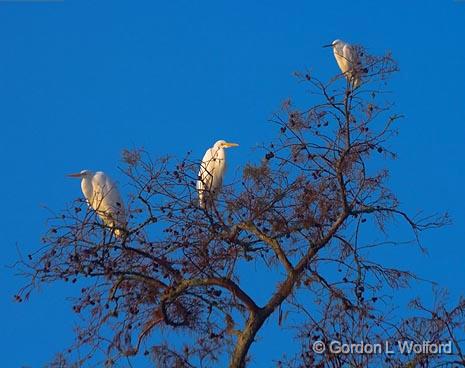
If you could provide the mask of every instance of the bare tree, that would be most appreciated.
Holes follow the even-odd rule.
[[[386,183],[388,176],[386,159],[393,158],[388,142],[396,133],[396,125],[401,116],[393,113],[386,88],[388,77],[399,69],[390,54],[379,57],[369,55],[359,46],[364,83],[354,90],[340,74],[326,83],[304,72],[296,75],[308,93],[308,107],[299,108],[288,99],[271,120],[277,131],[277,139],[258,148],[259,160],[245,164],[241,178],[225,186],[213,205],[204,209],[199,207],[195,187],[200,162],[187,156],[181,160],[170,158],[154,159],[145,151],[127,151],[123,153],[124,170],[131,188],[129,230],[122,238],[114,237],[82,200],[77,200],[65,211],[52,219],[41,248],[19,262],[18,267],[30,282],[16,295],[19,302],[39,285],[59,281],[84,283],[72,309],[83,317],[75,345],[68,350],[74,360],[60,353],[53,366],[61,367],[103,364],[95,357],[102,357],[107,367],[134,355],[145,355],[159,367],[216,367],[227,355],[230,368],[245,367],[250,360],[249,350],[265,321],[277,312],[278,328],[293,328],[302,342],[302,352],[291,358],[285,352],[277,367],[318,367],[415,366],[444,366],[448,363],[465,366],[458,329],[463,328],[464,301],[448,311],[444,299],[430,311],[418,301],[412,303],[419,315],[398,316],[390,297],[395,290],[407,287],[416,277],[412,271],[389,268],[371,258],[371,252],[380,247],[393,247],[402,242],[389,232],[389,224],[397,218],[411,228],[413,241],[421,252],[419,235],[422,231],[448,224],[447,216],[419,218],[405,213]],[[413,340],[443,341],[448,338],[454,340],[454,354],[335,354],[327,350],[319,355],[311,349],[313,341],[372,342],[389,341],[407,337]],[[247,278],[251,271],[274,275],[262,290],[251,290]],[[270,292],[264,304],[257,303],[257,295]]]

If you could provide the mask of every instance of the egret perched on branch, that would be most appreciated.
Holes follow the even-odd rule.
[[[207,200],[213,200],[216,196],[222,185],[223,180],[226,168],[226,161],[225,148],[234,147],[239,145],[235,143],[230,143],[223,140],[219,140],[212,147],[207,150],[203,158],[198,176],[197,187],[200,207],[205,208]]]
[[[352,88],[356,88],[360,85],[361,81],[361,67],[359,57],[354,47],[347,43],[341,40],[337,39],[330,44],[322,47],[332,47],[335,58],[339,67],[346,78],[351,84]]]
[[[87,202],[106,225],[113,229],[116,237],[121,237],[126,226],[126,213],[124,204],[115,183],[102,171],[94,172],[87,170],[83,170],[79,173],[67,175],[76,178],[81,178],[81,188]]]

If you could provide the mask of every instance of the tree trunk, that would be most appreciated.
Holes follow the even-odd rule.
[[[245,362],[248,351],[257,333],[268,318],[275,310],[289,295],[292,291],[299,274],[293,272],[288,275],[288,277],[285,282],[281,285],[279,289],[273,296],[265,307],[260,309],[256,312],[251,312],[244,328],[242,332],[239,336],[230,362],[229,368],[245,368]]]
[[[231,359],[230,363],[229,368],[244,368],[247,354],[252,343],[257,333],[269,315],[264,313],[262,309],[257,313],[251,313],[244,328],[242,332],[239,336],[233,353]]]

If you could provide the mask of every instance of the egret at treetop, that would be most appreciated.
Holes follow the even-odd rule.
[[[124,232],[127,224],[126,217],[126,213],[124,203],[118,190],[115,183],[103,172],[99,171],[95,172],[83,169],[80,173],[70,174],[67,176],[81,179],[81,189],[88,204],[102,220],[105,225],[113,229],[115,236],[120,237]]]
[[[226,161],[225,148],[235,147],[239,144],[227,142],[223,140],[218,140],[213,146],[207,150],[202,160],[198,176],[197,188],[199,199],[199,207],[206,208],[206,203],[212,201],[217,195],[222,185],[226,167]]]
[[[328,45],[324,45],[323,47],[332,47],[335,58],[338,65],[342,72],[353,88],[357,88],[361,82],[361,70],[359,56],[353,46],[341,40],[337,39]]]

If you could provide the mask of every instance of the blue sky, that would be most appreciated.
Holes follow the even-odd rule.
[[[465,109],[464,35],[465,2],[448,0],[436,1],[266,1],[83,1],[65,0],[61,2],[0,2],[0,149],[2,208],[0,215],[0,238],[2,243],[0,305],[2,360],[3,367],[40,367],[72,341],[72,325],[77,321],[64,297],[74,294],[68,287],[53,285],[39,292],[27,304],[15,304],[12,297],[23,282],[6,267],[17,259],[16,244],[26,251],[37,248],[48,214],[45,206],[57,211],[80,195],[79,183],[65,178],[65,174],[86,168],[103,170],[120,181],[123,192],[127,189],[117,168],[123,148],[143,147],[155,156],[168,154],[181,155],[191,149],[194,157],[201,158],[206,148],[219,138],[240,142],[240,148],[230,153],[230,175],[251,157],[250,148],[274,136],[274,132],[266,121],[286,97],[302,96],[302,88],[292,76],[293,71],[308,69],[322,78],[328,78],[339,71],[329,50],[320,47],[336,38],[365,45],[373,54],[391,50],[402,68],[390,85],[397,110],[407,117],[400,123],[400,135],[390,145],[400,156],[390,164],[392,186],[407,211],[431,213],[448,211],[454,220],[452,226],[426,234],[423,239],[430,255],[421,256],[414,250],[395,249],[391,251],[389,261],[449,287],[454,296],[464,293],[465,205],[463,198],[464,169]],[[269,346],[256,347],[256,359],[266,361]],[[426,295],[428,288],[419,288]]]

